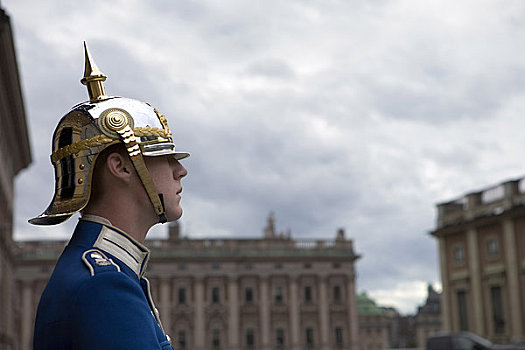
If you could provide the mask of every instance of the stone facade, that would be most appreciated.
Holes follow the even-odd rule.
[[[13,180],[16,175],[31,162],[31,158],[22,96],[19,82],[19,78],[9,16],[0,7],[0,159],[0,293],[0,349],[14,349],[18,347],[15,324],[16,311],[14,307],[17,303],[18,296],[16,292],[14,264],[13,258],[14,244],[12,238],[14,190]]]
[[[173,339],[175,348],[196,350],[219,349],[358,349],[358,322],[355,292],[355,261],[360,257],[353,251],[353,242],[345,238],[343,230],[339,231],[335,240],[293,240],[290,235],[276,234],[270,221],[263,239],[193,239],[181,238],[176,225],[171,224],[169,239],[145,241],[152,252],[146,275],[151,282],[153,296],[161,315],[164,328]],[[66,242],[20,242],[18,248],[17,282],[20,298],[18,324],[22,349],[29,349],[37,302],[56,260]]]
[[[374,300],[368,297],[366,293],[361,293],[358,297],[358,309],[359,331],[359,350],[381,350],[389,347],[389,329],[388,316],[384,308],[377,306]]]
[[[428,295],[424,305],[420,306],[415,317],[415,323],[417,346],[419,348],[425,348],[426,344],[426,339],[431,335],[441,331],[441,295],[433,289],[432,285],[428,284]]]
[[[408,349],[413,348],[424,349],[426,345],[426,339],[430,335],[441,331],[440,296],[429,284],[427,298],[424,304],[419,307],[416,315],[402,315],[394,308],[377,305],[375,301],[362,292],[358,297],[358,308],[360,349]]]
[[[431,233],[438,239],[442,282],[443,286],[442,301],[442,318],[444,331],[470,331],[498,343],[525,341],[525,302],[523,298],[525,288],[525,179],[509,181],[482,191],[470,193],[454,201],[438,204],[437,228]]]

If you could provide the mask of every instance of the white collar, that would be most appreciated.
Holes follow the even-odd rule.
[[[102,226],[100,233],[93,246],[113,255],[132,270],[138,277],[142,277],[145,272],[150,253],[149,249],[129,235],[123,231],[111,225],[111,222],[105,218],[89,214],[82,216],[81,220],[95,222],[101,224]]]
[[[90,221],[98,223],[103,225],[112,226],[111,221],[110,223],[109,219],[100,216],[89,214],[83,214],[80,219],[81,220]]]

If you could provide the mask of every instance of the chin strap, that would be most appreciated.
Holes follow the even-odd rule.
[[[163,195],[162,193],[158,193],[158,196],[160,200],[163,209],[163,213],[159,215],[158,214],[159,219],[159,223],[165,223],[167,222],[167,218],[165,212],[165,208]]]
[[[129,156],[142,183],[150,199],[156,214],[160,223],[164,223],[167,222],[163,197],[163,195],[158,193],[156,189],[150,174],[145,164],[143,156],[140,150],[140,147],[136,140],[135,135],[132,129],[129,125],[127,125],[120,130],[116,130],[116,131],[124,143]]]

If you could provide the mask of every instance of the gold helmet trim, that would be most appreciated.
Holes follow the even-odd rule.
[[[83,140],[76,143],[65,146],[52,153],[51,158],[51,162],[56,162],[61,159],[79,152],[90,148],[112,143],[118,140],[117,138],[112,138],[104,134],[101,134],[88,139]],[[138,127],[133,129],[135,136],[142,137],[152,136],[165,138],[167,140],[171,138],[171,131],[152,127]]]

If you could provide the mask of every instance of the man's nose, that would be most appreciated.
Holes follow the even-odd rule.
[[[187,174],[188,173],[186,168],[178,161],[175,162],[177,162],[174,170],[174,174],[175,178],[180,179],[186,176]]]

